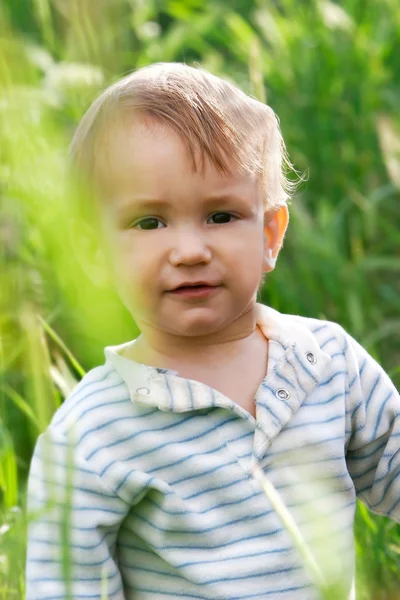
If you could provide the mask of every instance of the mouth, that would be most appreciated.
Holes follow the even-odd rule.
[[[208,288],[217,287],[207,284],[195,284],[191,285],[183,285],[178,287],[170,291],[181,291],[185,290],[204,289]]]
[[[214,284],[206,281],[200,281],[196,282],[184,282],[178,286],[167,291],[175,292],[176,291],[183,290],[192,289],[211,288],[218,287],[218,284]]]
[[[199,283],[195,284],[185,284],[181,285],[176,288],[169,290],[169,293],[175,296],[180,296],[190,298],[200,298],[205,297],[212,293],[220,287],[219,285],[213,285],[205,283]]]

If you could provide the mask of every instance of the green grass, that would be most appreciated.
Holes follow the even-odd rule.
[[[232,2],[101,0],[101,10],[91,2],[54,2],[50,0],[4,0],[0,7],[0,575],[0,599],[23,599],[26,515],[26,477],[35,440],[84,371],[103,361],[103,347],[135,337],[136,329],[110,285],[107,272],[90,279],[83,256],[90,260],[91,248],[77,248],[81,224],[65,178],[65,152],[76,123],[102,86],[136,67],[158,60],[197,61],[217,74],[230,78],[249,92],[266,100],[278,114],[292,163],[308,175],[292,202],[289,230],[275,271],[267,278],[262,300],[280,311],[333,320],[344,326],[384,367],[399,388],[400,384],[400,201],[400,113],[400,4],[395,0],[344,0],[340,3],[285,0],[279,2],[236,0]],[[356,522],[359,600],[387,600],[395,597],[400,584],[400,527],[386,519],[373,516],[359,505]],[[77,228],[69,227],[74,216]]]

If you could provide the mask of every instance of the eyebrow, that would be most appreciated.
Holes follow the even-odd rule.
[[[165,208],[171,205],[171,202],[166,199],[150,198],[145,198],[141,199],[133,200],[132,201],[121,207],[121,212],[132,210],[141,210]],[[201,202],[207,205],[220,204],[228,204],[233,201],[246,201],[246,197],[244,195],[232,194],[225,194],[212,196],[202,199]]]

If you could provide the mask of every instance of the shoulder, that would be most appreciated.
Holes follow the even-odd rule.
[[[116,415],[125,406],[130,406],[130,395],[126,384],[111,363],[107,362],[88,371],[70,395],[55,413],[49,427],[57,434],[64,436],[73,428],[80,433],[112,412]]]
[[[321,349],[331,355],[336,353],[345,354],[352,338],[340,324],[336,322],[328,320],[291,314],[285,314],[281,313],[280,316],[285,323],[289,330],[293,324],[295,324],[306,330],[313,336]]]
[[[332,342],[339,343],[344,349],[348,341],[349,335],[343,327],[339,323],[332,321],[323,319],[293,315],[283,315],[290,320],[299,324],[306,328],[314,335],[318,342],[326,345]]]
[[[285,315],[294,322],[298,323],[309,330],[314,336],[322,350],[330,355],[331,359],[335,359],[332,363],[332,368],[344,369],[348,376],[350,389],[358,381],[366,387],[372,387],[380,380],[389,383],[389,378],[381,365],[367,350],[363,345],[347,332],[345,328],[336,322],[320,319],[303,317],[295,315]]]

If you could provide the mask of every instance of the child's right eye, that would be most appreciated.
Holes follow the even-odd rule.
[[[132,228],[135,228],[143,230],[151,230],[160,228],[164,227],[164,225],[160,219],[153,217],[148,217],[141,219],[132,224]]]

